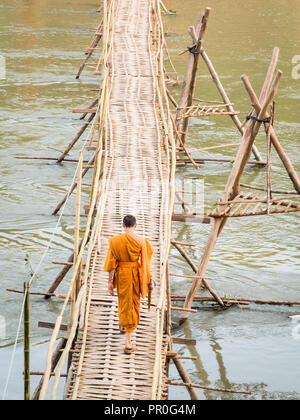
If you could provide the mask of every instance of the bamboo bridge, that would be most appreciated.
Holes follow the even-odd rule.
[[[196,26],[189,29],[193,45],[183,52],[189,55],[180,101],[177,105],[167,86],[176,73],[170,60],[171,71],[166,70],[165,55],[169,56],[164,35],[161,12],[168,12],[160,0],[103,0],[99,11],[100,21],[77,76],[78,78],[91,57],[99,56],[99,60],[93,64],[97,82],[97,98],[89,107],[73,111],[82,114],[83,127],[56,162],[68,161],[68,153],[84,133],[89,133],[77,161],[77,169],[69,191],[56,208],[54,214],[63,209],[72,192],[76,190],[76,215],[74,252],[66,262],[57,262],[64,266],[45,296],[65,298],[62,309],[53,328],[53,333],[49,346],[45,371],[32,399],[42,400],[49,396],[48,388],[53,375],[52,399],[56,399],[60,379],[67,376],[64,398],[68,400],[89,400],[93,399],[114,400],[128,399],[153,400],[168,399],[168,385],[184,386],[193,400],[199,399],[195,389],[209,389],[214,391],[252,394],[248,391],[221,389],[192,384],[181,362],[181,356],[172,348],[175,343],[195,344],[193,339],[171,337],[171,310],[181,311],[181,323],[196,309],[191,308],[193,301],[213,302],[225,309],[236,304],[257,304],[298,305],[300,302],[275,302],[242,298],[222,298],[209,284],[206,269],[212,251],[226,221],[231,217],[266,215],[299,211],[300,180],[277,138],[273,126],[274,108],[268,113],[279,84],[281,72],[277,72],[273,82],[279,50],[275,49],[260,96],[258,98],[245,75],[242,80],[251,99],[252,111],[243,123],[239,119],[215,69],[202,44],[210,9],[200,13]],[[137,349],[134,354],[123,354],[124,337],[120,334],[116,296],[109,296],[107,289],[107,274],[103,270],[109,237],[120,234],[122,218],[127,214],[134,214],[138,221],[137,233],[148,238],[155,250],[152,262],[152,274],[157,283],[149,311],[146,300],[141,302],[141,322],[133,337]],[[176,166],[192,165],[196,168],[208,161],[234,163],[223,197],[212,212],[205,217],[190,210],[175,185]],[[242,141],[189,151],[186,144],[189,118],[229,115],[242,137]],[[183,247],[191,245],[172,239],[172,220],[196,223],[213,223],[211,234],[199,267],[195,265]],[[175,247],[193,271],[193,275],[180,275],[192,279],[192,284],[186,296],[170,296],[170,277],[177,273],[169,273],[168,262],[170,245]],[[221,102],[194,100],[196,76],[200,58],[204,61],[221,97]],[[267,171],[267,188],[243,185],[248,188],[267,192],[265,197],[240,192],[240,181],[246,165],[256,165]],[[271,143],[279,156],[295,188],[294,192],[276,191],[272,186],[270,161]],[[193,158],[193,152],[237,146],[238,151],[235,159]],[[267,135],[268,157],[264,162],[254,142],[261,124],[265,129]],[[89,203],[85,204],[86,226],[80,230],[80,221],[82,203],[81,190],[83,185],[89,187]],[[66,295],[55,295],[56,289],[70,269],[72,274],[70,286]],[[183,382],[177,383],[168,378],[169,360],[173,360]],[[201,283],[212,297],[195,296]],[[81,181],[89,169],[93,170],[92,182],[88,184]],[[60,330],[67,330],[67,335],[55,346]],[[63,324],[69,303],[71,307],[69,324]],[[184,303],[184,307],[171,306],[171,300]],[[174,213],[175,204],[182,206],[182,213]],[[274,193],[282,196],[273,199]],[[176,109],[170,111],[171,103]],[[252,152],[255,160],[250,160]],[[84,232],[80,240],[80,231]]]
[[[72,348],[72,354],[65,395],[65,399],[151,399],[166,398],[167,394],[165,363],[169,337],[165,328],[165,312],[167,308],[167,261],[170,244],[170,226],[174,196],[175,150],[172,126],[168,106],[163,69],[163,48],[164,38],[158,1],[152,0],[105,0],[101,12],[103,18],[102,27],[103,49],[101,59],[100,98],[94,114],[91,145],[95,151],[94,160],[94,171],[87,225],[83,242],[89,242],[84,279],[77,275],[81,269],[84,244],[77,251],[73,266],[73,279],[68,298],[72,297],[76,288],[76,301],[73,305],[67,343],[61,357],[62,362]],[[120,335],[116,296],[110,296],[107,291],[107,274],[102,270],[108,247],[108,238],[121,233],[122,218],[127,214],[134,214],[138,221],[138,234],[147,237],[155,248],[152,264],[153,277],[157,280],[157,287],[153,293],[151,309],[148,313],[147,302],[142,302],[140,324],[132,339],[138,350],[132,355],[123,354],[124,336]],[[47,385],[47,373],[39,398],[44,398]],[[59,380],[60,370],[58,366],[57,375]],[[60,318],[56,326],[59,330]]]

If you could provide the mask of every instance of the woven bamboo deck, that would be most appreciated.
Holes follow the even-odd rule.
[[[93,246],[88,271],[84,316],[79,329],[72,358],[72,362],[64,398],[78,400],[101,399],[109,400],[167,398],[164,376],[165,362],[168,338],[162,328],[163,315],[166,305],[165,261],[170,241],[170,163],[168,141],[162,134],[162,121],[158,96],[165,93],[157,89],[157,79],[161,74],[159,48],[153,41],[153,26],[152,8],[157,9],[157,2],[149,0],[113,0],[107,3],[112,7],[106,14],[112,13],[107,41],[110,49],[108,56],[109,69],[107,106],[108,110],[104,152],[104,175],[98,189],[100,199],[97,208],[97,238]],[[111,297],[107,291],[108,276],[103,269],[109,238],[122,232],[121,225],[122,217],[127,214],[135,214],[139,224],[137,233],[148,238],[155,249],[152,265],[152,272],[157,284],[152,300],[151,312],[148,312],[146,299],[141,305],[141,322],[133,337],[133,342],[137,347],[136,353],[127,356],[123,352],[125,338],[119,331],[117,304],[117,296]],[[157,306],[161,300],[162,306],[159,317]],[[97,112],[101,114],[101,106]]]

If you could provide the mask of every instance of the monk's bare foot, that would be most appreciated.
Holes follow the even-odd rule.
[[[130,354],[135,352],[136,348],[135,346],[130,346],[130,347],[126,345],[124,349],[124,353],[126,354]]]

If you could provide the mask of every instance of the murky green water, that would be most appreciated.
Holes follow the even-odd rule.
[[[0,337],[0,390],[2,394],[20,313],[21,296],[5,292],[6,288],[22,289],[24,280],[29,276],[24,262],[25,254],[29,253],[32,266],[36,267],[58,220],[49,214],[67,189],[73,177],[72,162],[57,166],[41,161],[24,161],[14,159],[15,154],[58,156],[50,147],[61,150],[74,136],[81,125],[70,111],[74,108],[85,106],[92,102],[95,79],[91,73],[85,72],[80,82],[74,78],[91,34],[88,30],[97,27],[97,15],[93,13],[98,4],[93,1],[2,0],[0,7],[0,53],[7,58],[7,79],[0,81],[1,131],[0,154],[1,173],[0,232],[0,256],[1,272],[0,315],[6,320],[6,337]],[[280,66],[284,74],[277,97],[276,130],[279,138],[300,173],[299,135],[300,121],[299,113],[300,81],[292,79],[292,57],[300,54],[299,29],[300,3],[295,0],[266,1],[263,8],[258,0],[247,2],[247,8],[241,0],[233,2],[212,0],[208,3],[187,0],[183,2],[169,0],[166,7],[177,11],[177,15],[165,17],[168,45],[176,67],[182,78],[185,66],[185,56],[179,58],[176,54],[188,45],[187,27],[194,23],[199,8],[208,5],[213,8],[205,41],[205,47],[219,74],[231,100],[244,117],[249,111],[249,100],[240,80],[240,75],[246,72],[257,92],[261,87],[274,45],[281,47]],[[201,308],[176,335],[197,338],[197,347],[176,346],[183,354],[200,356],[197,361],[183,361],[193,382],[214,386],[253,389],[255,399],[300,399],[300,341],[293,338],[293,325],[287,316],[300,312],[297,308],[250,306],[218,312]],[[221,294],[281,300],[286,299],[300,300],[299,251],[299,226],[297,213],[283,216],[231,219],[221,235],[207,273],[215,278],[211,283]],[[34,289],[45,291],[59,269],[51,264],[52,260],[64,260],[71,251],[73,241],[74,203],[71,199],[54,243],[34,283]],[[239,134],[228,117],[210,118],[191,121],[189,145],[199,147],[239,141]],[[35,296],[32,300],[32,341],[35,345],[32,354],[32,370],[44,370],[46,344],[51,332],[37,328],[38,320],[54,321],[60,307],[60,301],[46,301]],[[209,163],[198,169],[181,169],[178,175],[203,177],[205,185],[205,209],[209,210],[223,190],[231,165]],[[193,261],[199,262],[210,228],[205,225],[184,225],[174,223],[174,237],[197,245],[189,251]],[[6,398],[22,398],[22,344],[18,348]],[[197,98],[219,101],[219,96],[202,63],[199,70]],[[291,185],[275,155],[273,161],[273,185],[277,188],[291,190]],[[265,171],[249,166],[243,179],[246,184],[265,185]],[[176,251],[172,251],[171,268],[173,272],[192,274]],[[244,399],[249,397],[199,391],[199,397],[206,399]],[[190,284],[190,280],[175,278],[171,292],[184,295]],[[225,149],[216,153],[202,152],[203,157],[233,158],[234,150]],[[185,389],[170,388],[170,399],[189,398]],[[265,136],[260,134],[257,145],[265,157]],[[174,87],[171,92],[178,98],[179,88]],[[169,375],[177,379],[174,368]],[[69,156],[76,156],[75,149]]]

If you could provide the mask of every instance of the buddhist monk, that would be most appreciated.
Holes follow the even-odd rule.
[[[151,245],[147,239],[138,236],[134,233],[137,225],[135,216],[128,215],[123,218],[123,225],[124,233],[114,237],[109,240],[109,248],[104,267],[104,271],[109,272],[108,291],[113,296],[115,287],[117,289],[118,301],[118,310],[120,329],[121,333],[126,333],[126,342],[124,352],[129,354],[135,351],[135,347],[132,345],[131,338],[133,332],[138,326],[140,319],[140,297],[145,298],[154,287],[150,270],[150,265],[153,249]]]

